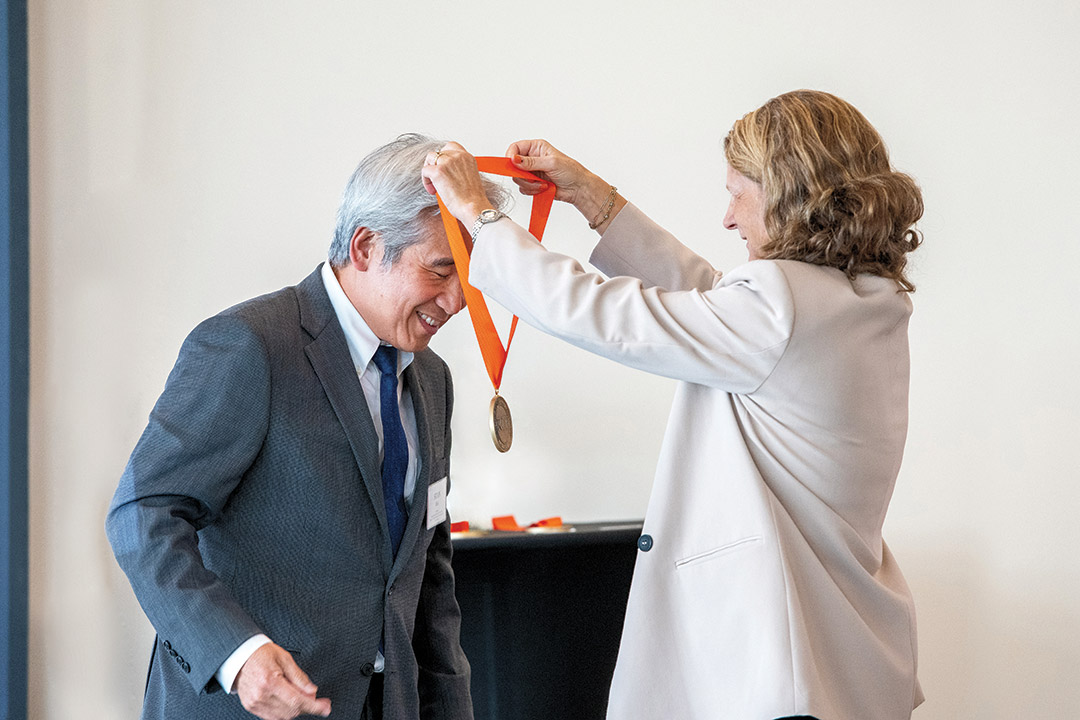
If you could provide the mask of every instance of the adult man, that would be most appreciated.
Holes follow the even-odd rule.
[[[448,486],[452,389],[448,368],[427,346],[435,331],[464,305],[461,290],[434,200],[419,183],[420,166],[443,143],[409,134],[371,153],[357,168],[344,193],[328,261],[298,284],[235,306],[202,323],[190,334],[123,474],[105,525],[114,551],[157,634],[143,707],[143,718],[245,718],[286,719],[306,714],[350,718],[472,718],[468,664],[459,645],[460,614],[455,600],[445,496]],[[489,185],[496,208],[504,201],[500,189]]]

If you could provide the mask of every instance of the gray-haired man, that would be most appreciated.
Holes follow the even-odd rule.
[[[306,714],[348,718],[472,718],[468,664],[461,650],[445,499],[449,486],[451,379],[445,363],[427,348],[430,338],[464,303],[435,200],[419,181],[424,158],[444,143],[410,134],[372,152],[358,167],[345,191],[328,260],[297,285],[247,301],[203,322],[189,335],[122,477],[105,524],[113,549],[157,635],[143,705],[143,718],[290,718]],[[498,186],[489,187],[495,208],[504,202]]]

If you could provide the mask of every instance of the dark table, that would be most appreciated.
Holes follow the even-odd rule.
[[[642,522],[636,521],[575,524],[573,532],[493,533],[477,536],[455,536],[453,564],[462,614],[462,644],[472,666],[472,692],[476,720],[603,719],[617,652]]]

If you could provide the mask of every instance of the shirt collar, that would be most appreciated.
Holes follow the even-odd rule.
[[[324,262],[321,269],[321,278],[339,323],[343,329],[352,361],[358,375],[362,374],[366,370],[381,342],[371,329],[346,295],[332,269],[329,262]],[[398,372],[399,376],[413,360],[414,353],[398,349]]]

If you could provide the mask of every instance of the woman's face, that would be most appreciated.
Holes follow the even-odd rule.
[[[761,185],[755,182],[729,166],[727,173],[727,189],[732,196],[723,224],[726,229],[737,230],[746,243],[749,260],[761,259],[760,250],[768,241],[768,235],[765,227],[764,208],[764,194]]]

